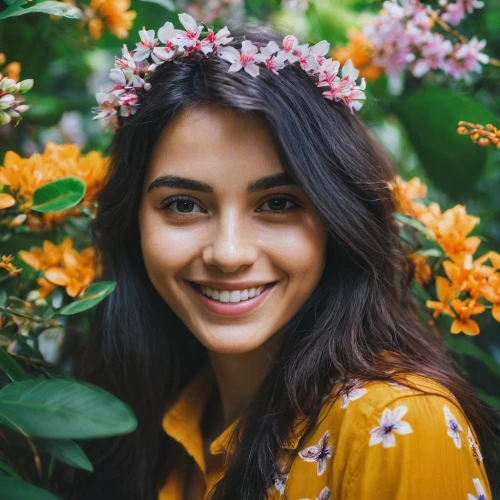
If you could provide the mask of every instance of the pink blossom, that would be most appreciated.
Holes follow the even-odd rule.
[[[329,91],[323,92],[323,96],[328,99],[337,101],[341,100],[346,104],[352,113],[360,109],[363,105],[358,101],[366,99],[366,97],[363,91],[366,87],[366,83],[364,78],[361,79],[361,83],[358,87],[355,80],[358,79],[359,71],[355,69],[350,59],[348,59],[342,67],[342,78],[336,77],[332,83]]]
[[[426,41],[421,50],[421,57],[413,67],[413,75],[419,78],[425,75],[430,70],[438,70],[436,69],[446,70],[446,65],[445,58],[452,54],[453,46],[451,42],[447,40],[440,34],[429,33]]]
[[[219,50],[220,57],[232,63],[232,64],[228,71],[231,72],[237,72],[243,68],[245,71],[253,76],[259,76],[260,70],[257,64],[260,61],[254,57],[258,52],[258,48],[249,41],[245,39],[242,43],[241,51],[239,52],[233,47],[224,47]]]
[[[179,33],[171,40],[173,44],[186,48],[191,47],[196,44],[203,28],[201,24],[199,26],[193,17],[185,13],[183,13],[178,16],[181,23],[186,31],[179,30]]]
[[[284,62],[280,59],[278,59],[275,55],[279,50],[277,43],[271,40],[266,47],[260,49],[260,53],[255,55],[255,59],[265,64],[267,69],[278,75],[278,70],[284,68]]]
[[[141,42],[136,44],[137,48],[132,58],[136,61],[142,61],[148,58],[155,46],[157,45],[158,41],[155,37],[155,31],[151,30],[147,31],[144,29],[139,31]]]

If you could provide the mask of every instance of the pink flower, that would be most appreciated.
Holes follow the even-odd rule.
[[[358,87],[355,82],[360,72],[354,68],[351,59],[348,59],[342,67],[342,78],[336,77],[332,83],[329,91],[323,92],[323,96],[328,99],[337,101],[342,100],[348,107],[353,114],[355,109],[357,112],[363,105],[358,101],[366,99],[366,97],[363,91],[366,87],[366,83],[364,78],[361,79],[361,83]]]
[[[429,33],[427,40],[421,51],[421,57],[414,66],[412,72],[415,77],[419,78],[425,75],[430,70],[436,70],[438,69],[445,70],[446,68],[445,58],[449,56],[452,53],[453,47],[452,43],[444,38],[441,34],[435,34]]]
[[[294,51],[297,47],[299,45],[298,41],[296,37],[292,35],[288,35],[284,37],[282,45],[283,45],[283,50],[280,52],[278,57],[285,62],[287,59],[291,63],[298,61],[298,57],[294,55]]]
[[[260,53],[255,55],[255,59],[265,64],[267,69],[273,72],[278,75],[278,70],[284,68],[284,62],[276,57],[275,54],[280,50],[276,42],[270,41],[266,47],[260,49]]]
[[[216,35],[213,30],[209,29],[206,37],[201,41],[202,47],[202,51],[206,54],[213,51],[217,51],[220,47],[225,45],[229,43],[233,40],[233,37],[227,37],[230,33],[225,25]]]
[[[249,41],[246,40],[242,42],[241,52],[232,47],[224,47],[219,50],[219,56],[224,59],[232,63],[232,64],[228,71],[231,72],[237,72],[243,68],[245,71],[255,77],[259,75],[260,71],[259,67],[256,63],[260,62],[255,57],[258,52],[258,48]]]
[[[175,45],[180,47],[187,48],[194,46],[198,41],[200,35],[203,28],[202,24],[198,25],[194,18],[186,13],[183,13],[178,16],[181,23],[186,31],[178,30],[180,32],[170,41]]]
[[[137,48],[133,55],[134,61],[142,61],[148,58],[151,53],[156,45],[158,41],[155,37],[155,31],[151,30],[147,31],[144,29],[139,31],[141,42],[136,44]]]

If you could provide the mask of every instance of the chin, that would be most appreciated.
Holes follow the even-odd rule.
[[[242,339],[235,338],[231,339],[225,338],[203,338],[198,337],[199,341],[210,351],[216,353],[226,355],[236,355],[245,354],[253,351],[264,345],[267,339],[262,339],[259,341],[253,338],[251,343],[248,338],[240,338]]]

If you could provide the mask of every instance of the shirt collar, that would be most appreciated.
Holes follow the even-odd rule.
[[[204,473],[206,469],[203,450],[203,441],[201,429],[201,422],[204,410],[215,383],[215,378],[210,363],[206,363],[187,383],[181,390],[176,400],[164,414],[162,422],[162,427],[167,434],[180,443],[193,458]],[[214,455],[223,453],[234,454],[237,443],[231,440],[231,435],[242,417],[239,417],[220,434],[210,445],[210,453]],[[296,449],[301,432],[299,436],[288,439],[284,446],[287,449]],[[294,424],[300,428],[302,421],[298,420]]]

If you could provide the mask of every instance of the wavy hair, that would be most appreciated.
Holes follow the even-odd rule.
[[[275,456],[292,431],[296,414],[307,416],[306,436],[313,430],[325,401],[340,394],[332,394],[333,380],[389,380],[399,373],[416,372],[440,382],[455,395],[478,434],[484,453],[491,431],[488,418],[470,386],[461,376],[443,340],[429,329],[424,312],[411,295],[412,266],[393,215],[397,207],[387,183],[397,174],[391,160],[364,123],[341,103],[326,101],[312,78],[295,63],[284,68],[278,76],[264,70],[257,79],[242,71],[229,75],[227,62],[212,54],[205,58],[197,55],[163,64],[151,75],[152,89],[146,93],[135,115],[124,118],[110,145],[112,164],[107,182],[98,199],[98,213],[92,227],[93,243],[103,256],[104,279],[118,282],[115,291],[93,311],[91,334],[79,359],[76,376],[105,388],[130,405],[139,421],[133,434],[87,443],[86,448],[95,468],[95,474],[78,473],[73,498],[155,500],[179,453],[179,445],[162,431],[162,416],[184,385],[207,360],[206,350],[160,297],[148,278],[141,252],[137,217],[141,191],[151,154],[163,130],[180,112],[201,105],[223,106],[264,118],[279,152],[282,165],[314,203],[328,231],[327,263],[317,288],[290,321],[287,336],[254,401],[248,406],[236,430],[239,446],[222,480],[214,488],[211,499],[251,500],[264,499],[271,482]],[[245,38],[262,47],[270,40],[281,41],[282,35],[266,27],[248,25],[233,31],[233,45],[239,48]]]

